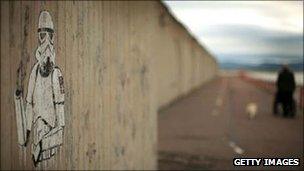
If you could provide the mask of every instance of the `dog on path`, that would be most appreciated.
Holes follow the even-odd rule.
[[[246,107],[246,112],[249,117],[249,119],[254,119],[255,118],[257,114],[258,108],[257,104],[253,102],[249,103],[248,103]]]

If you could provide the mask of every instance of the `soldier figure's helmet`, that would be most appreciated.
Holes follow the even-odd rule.
[[[50,13],[46,11],[42,11],[40,14],[39,19],[38,28],[38,32],[42,30],[51,31],[49,32],[54,32],[54,28],[52,19],[50,14],[48,14]]]
[[[50,57],[50,61],[54,63],[55,61],[55,52],[53,47],[54,39],[54,27],[53,23],[52,18],[49,12],[44,10],[43,12],[42,10],[39,16],[38,27],[39,46],[36,51],[36,59],[39,61],[41,61],[45,59],[44,57]],[[42,56],[43,58],[40,57]]]

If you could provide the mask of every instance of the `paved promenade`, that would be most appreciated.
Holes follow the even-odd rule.
[[[303,165],[303,111],[299,111],[294,119],[287,119],[280,116],[276,117],[272,115],[272,109],[273,95],[269,92],[257,87],[251,83],[244,81],[237,77],[220,77],[212,81],[166,108],[161,110],[158,117],[159,169],[178,169],[182,170],[203,169],[231,169],[236,170],[251,169],[257,169],[300,170]],[[302,166],[296,167],[234,167],[232,161],[234,157],[300,157]],[[257,116],[251,120],[246,112],[246,106],[250,103],[255,103],[258,107]]]

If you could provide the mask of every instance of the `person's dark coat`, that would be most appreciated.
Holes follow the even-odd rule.
[[[295,83],[294,74],[287,68],[283,68],[279,74],[277,81],[277,87],[279,92],[294,92],[296,86]]]
[[[283,67],[279,74],[276,84],[277,88],[277,91],[275,97],[274,106],[273,110],[274,114],[277,114],[278,113],[278,109],[277,108],[279,103],[282,103],[283,111],[283,115],[287,117],[288,116],[294,116],[296,112],[296,105],[294,100],[293,99],[293,94],[295,90],[296,86],[295,82],[294,75],[287,67]]]

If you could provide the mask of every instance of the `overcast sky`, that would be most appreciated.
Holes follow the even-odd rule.
[[[176,18],[206,47],[208,51],[215,55],[217,59],[221,62],[248,63],[254,64],[267,63],[290,63],[303,61],[303,1],[225,1],[164,1]]]

